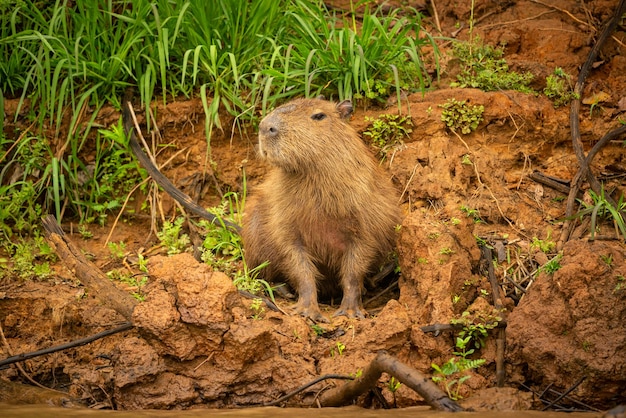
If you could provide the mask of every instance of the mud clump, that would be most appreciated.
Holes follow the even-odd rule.
[[[507,331],[509,348],[508,359],[511,364],[525,364],[527,369],[524,379],[517,374],[517,378],[532,382],[539,387],[551,386],[563,391],[574,386],[579,380],[584,379],[570,396],[598,406],[626,401],[623,390],[626,385],[626,299],[626,288],[623,284],[626,271],[623,243],[578,240],[568,242],[564,247],[561,268],[552,274],[542,273],[509,317],[509,323]]]

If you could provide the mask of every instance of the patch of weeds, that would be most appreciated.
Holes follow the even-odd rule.
[[[480,213],[478,209],[473,209],[466,205],[461,205],[460,208],[461,212],[465,213],[467,217],[471,217],[475,223],[484,222],[480,216]]]
[[[462,398],[459,392],[464,382],[471,378],[471,374],[467,372],[473,369],[476,369],[485,364],[486,359],[472,359],[468,358],[475,352],[475,349],[468,349],[467,347],[471,339],[471,336],[461,337],[457,335],[455,345],[456,351],[452,351],[455,356],[451,358],[446,362],[440,366],[433,362],[431,365],[435,372],[432,378],[433,382],[442,383],[445,388],[449,398],[455,400]]]
[[[528,72],[521,74],[510,70],[506,61],[503,57],[504,53],[504,46],[495,47],[483,44],[479,37],[475,37],[469,42],[453,42],[453,55],[459,59],[461,71],[457,76],[457,83],[451,83],[451,87],[476,88],[484,91],[515,90],[526,93],[534,92],[529,86],[533,78],[532,74]]]
[[[201,259],[215,269],[219,270],[227,274],[234,274],[239,269],[239,265],[243,257],[243,245],[240,235],[231,229],[226,227],[222,220],[226,220],[236,224],[240,224],[239,213],[243,213],[243,202],[240,203],[239,195],[232,193],[228,193],[225,197],[224,202],[219,206],[208,209],[210,212],[217,216],[220,222],[211,222],[204,220],[197,223],[205,237],[202,244],[202,252]]]
[[[559,253],[536,271],[538,275],[540,272],[544,272],[547,274],[553,274],[557,271],[562,267],[560,263],[561,257],[562,259],[562,254]]]
[[[162,230],[157,232],[157,237],[160,241],[161,245],[165,247],[168,255],[178,254],[186,250],[190,244],[190,239],[188,235],[182,232],[182,227],[185,221],[185,217],[179,217],[173,222],[165,221],[162,227]]]
[[[94,165],[90,167],[84,167],[80,164],[71,171],[69,175],[73,182],[81,185],[80,192],[74,200],[82,220],[88,223],[96,222],[101,225],[105,224],[108,214],[121,208],[127,195],[146,177],[146,173],[138,164],[129,151],[128,140],[125,135],[121,117],[117,125],[113,125],[107,130],[99,129],[96,138],[96,152]]]
[[[456,225],[455,226],[460,224],[461,222],[461,220],[460,219],[455,217],[451,217],[450,221],[452,225]]]
[[[107,277],[111,280],[115,280],[125,284],[130,287],[130,294],[137,300],[141,302],[145,301],[145,296],[142,291],[142,288],[146,285],[148,281],[148,277],[145,275],[132,275],[117,269],[106,272]]]
[[[457,336],[463,339],[469,338],[465,343],[466,345],[472,342],[475,348],[479,349],[484,347],[488,335],[488,331],[497,327],[502,318],[495,309],[494,312],[488,313],[481,313],[481,312],[471,315],[468,311],[464,311],[459,318],[455,318],[450,321],[451,324],[459,324],[463,326],[463,328]]]
[[[626,208],[626,203],[624,200],[624,196],[622,194],[614,207],[606,198],[604,188],[602,188],[599,195],[589,189],[589,194],[593,203],[580,202],[586,207],[571,217],[574,218],[581,218],[587,215],[591,215],[590,232],[591,236],[590,237],[591,240],[595,239],[595,232],[597,227],[598,219],[612,220],[614,224],[621,234],[626,240],[626,223],[621,214]]]
[[[50,211],[51,207],[41,202],[46,202],[46,195],[54,195],[54,190],[59,191],[58,187],[52,187],[52,172],[49,161],[53,153],[46,138],[42,137],[24,135],[15,141],[4,137],[0,132],[0,232],[4,236],[0,238],[8,240],[15,232],[20,235],[31,234],[38,229],[41,216]],[[60,208],[61,201],[57,200]]]
[[[107,245],[112,257],[118,259],[122,259],[125,257],[126,253],[126,244],[122,241],[118,242],[120,243],[110,242]]]
[[[13,273],[23,280],[30,280],[37,279],[42,280],[51,276],[54,273],[50,266],[50,261],[56,260],[56,256],[52,249],[42,237],[37,235],[31,239],[21,239],[16,243],[9,243],[6,248],[11,255],[11,267],[8,262],[6,270]]]
[[[577,94],[575,94],[571,85],[571,76],[565,72],[561,67],[556,67],[552,74],[547,76],[546,81],[546,86],[543,91],[546,96],[553,101],[555,109],[556,108],[567,104],[573,99],[577,98]]]
[[[443,109],[442,112],[441,119],[449,129],[455,132],[459,131],[463,134],[468,134],[477,129],[478,126],[483,119],[484,105],[472,105],[466,104],[466,100],[460,101],[450,97],[443,105],[438,105]]]
[[[419,264],[428,264],[428,262],[429,262],[427,258],[422,257],[418,257],[417,262]]]
[[[395,115],[389,114],[382,114],[377,118],[365,117],[365,120],[371,124],[362,134],[368,136],[373,146],[378,149],[381,156],[386,157],[389,152],[398,148],[404,144],[403,139],[409,136],[412,131],[413,124],[410,116]]]

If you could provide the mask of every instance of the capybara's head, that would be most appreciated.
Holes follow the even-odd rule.
[[[259,154],[273,165],[289,172],[297,172],[309,168],[313,168],[330,153],[344,151],[343,141],[354,141],[356,134],[347,122],[353,110],[351,102],[347,100],[337,104],[321,99],[297,99],[275,109],[262,120],[259,126]]]

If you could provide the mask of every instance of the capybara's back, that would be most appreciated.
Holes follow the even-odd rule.
[[[370,151],[347,121],[352,112],[352,105],[348,100],[338,104],[318,99],[297,99],[277,108],[262,120],[259,127],[259,155],[274,167],[263,183],[252,191],[244,219],[243,237],[247,267],[252,268],[266,261],[271,263],[260,273],[265,280],[286,279],[297,290],[299,297],[296,312],[318,321],[326,321],[319,309],[317,298],[318,289],[327,293],[339,288],[343,291],[342,304],[335,314],[362,318],[361,295],[364,277],[376,271],[395,244],[395,227],[400,221],[396,192],[387,175],[379,166]]]

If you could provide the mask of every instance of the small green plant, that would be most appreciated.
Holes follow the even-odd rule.
[[[439,232],[432,232],[427,235],[427,237],[431,240],[435,240],[439,238],[440,234]]]
[[[444,104],[439,105],[442,109],[441,119],[449,129],[455,132],[459,131],[463,134],[468,134],[477,129],[478,126],[483,119],[484,105],[472,105],[466,104],[466,100],[460,101],[450,97]]]
[[[80,234],[81,238],[87,240],[87,239],[91,239],[93,237],[93,233],[89,230],[86,224],[80,224],[78,228],[78,233]]]
[[[473,165],[473,164],[470,158],[469,154],[464,154],[462,157],[462,161],[460,162],[464,165]]]
[[[377,118],[365,117],[365,120],[371,124],[363,133],[363,135],[370,137],[371,142],[374,147],[378,149],[380,154],[384,157],[392,150],[402,146],[404,138],[409,136],[412,131],[413,124],[410,116],[395,115],[389,114],[382,114]]]
[[[401,384],[396,378],[392,376],[387,383],[387,387],[390,391],[390,392],[394,393],[400,388]]]
[[[552,74],[547,76],[546,81],[546,86],[543,91],[546,96],[553,101],[555,108],[566,105],[577,96],[574,92],[571,85],[571,76],[566,73],[561,67],[556,67]]]
[[[602,188],[599,195],[589,189],[589,194],[592,200],[592,203],[581,202],[586,207],[574,215],[572,218],[581,218],[584,216],[589,214],[591,217],[590,231],[591,239],[595,239],[595,233],[598,221],[598,219],[612,219],[616,228],[626,240],[626,223],[621,214],[626,208],[626,203],[624,200],[624,195],[621,195],[615,206],[606,198],[604,188]]]
[[[594,348],[594,344],[586,340],[582,342],[582,347],[585,352],[589,352],[590,351]]]
[[[265,313],[265,309],[263,306],[263,300],[260,298],[254,298],[250,304],[250,308],[253,312],[252,319],[259,320],[257,319],[262,319]]]
[[[51,248],[43,238],[37,235],[31,239],[20,239],[17,243],[8,243],[7,249],[11,254],[12,267],[7,261],[6,266],[6,270],[15,274],[20,278],[24,280],[28,280],[37,279],[42,280],[50,277],[53,273],[49,262],[53,261],[57,258]]]
[[[440,255],[450,255],[455,253],[455,251],[448,247],[443,247],[445,248],[441,248],[439,252]]]
[[[142,291],[142,288],[146,285],[148,281],[148,277],[144,275],[131,275],[118,269],[114,269],[106,273],[107,277],[111,280],[116,280],[121,282],[130,287],[130,294],[137,300],[141,302],[145,301],[145,296]]]
[[[393,399],[393,406],[397,408],[397,403],[396,394],[397,390],[401,387],[401,382],[396,379],[395,377],[391,376],[386,385],[388,390],[392,393]]]
[[[457,294],[455,294],[452,298],[452,302],[453,304],[457,304],[461,299],[461,296]]]
[[[461,220],[459,218],[453,217],[450,220],[451,224],[457,226],[455,225],[459,225],[461,222]]]
[[[612,267],[613,261],[613,255],[611,254],[607,254],[609,255],[600,255],[601,260],[610,268]]]
[[[475,369],[483,365],[487,361],[484,359],[471,359],[468,357],[474,353],[475,349],[466,349],[471,338],[469,335],[464,338],[459,337],[456,337],[455,349],[457,350],[452,353],[456,356],[451,358],[441,366],[433,362],[431,365],[435,372],[432,378],[433,381],[438,383],[441,382],[445,388],[449,398],[458,401],[461,397],[459,392],[464,382],[471,378],[470,370]]]
[[[495,47],[483,44],[479,37],[474,37],[470,42],[453,42],[453,55],[459,59],[461,70],[457,76],[457,82],[451,84],[452,87],[471,88],[477,88],[486,91],[509,90],[515,90],[531,94],[532,90],[529,85],[533,78],[532,74],[528,72],[521,74],[510,70],[506,61],[503,57],[504,53],[504,47]]]
[[[179,217],[173,222],[165,221],[162,227],[162,230],[157,232],[157,237],[160,241],[162,246],[164,246],[167,250],[168,255],[178,254],[186,250],[190,244],[190,239],[188,235],[182,232],[182,227],[185,221],[185,217]]]
[[[420,264],[428,264],[428,262],[429,262],[427,258],[422,257],[418,257],[417,261],[419,265]]]
[[[617,283],[613,290],[613,294],[615,294],[626,288],[626,278],[622,275],[618,275],[616,279],[617,279]]]
[[[311,328],[316,335],[316,336],[320,336],[324,334],[325,330],[320,325],[316,324],[314,324],[310,325]]]
[[[468,311],[464,311],[459,318],[455,318],[450,321],[451,324],[458,324],[463,326],[462,330],[459,332],[458,336],[464,339],[469,337],[468,341],[473,343],[474,347],[478,349],[484,347],[488,335],[488,331],[494,329],[502,319],[497,312],[487,313],[478,313],[471,315]]]
[[[542,240],[536,237],[533,238],[530,244],[531,249],[535,248],[539,249],[542,253],[548,254],[552,253],[556,246],[555,242],[551,240],[551,230],[548,230],[546,238]]]
[[[469,217],[473,218],[474,222],[477,223],[483,222],[482,218],[480,217],[480,213],[478,209],[473,209],[466,205],[461,205],[460,208],[461,212],[465,213],[467,217]]]
[[[563,254],[559,253],[536,271],[538,275],[540,272],[544,272],[547,274],[553,274],[557,271],[562,267],[560,263],[561,257],[562,259],[562,255]]]
[[[483,247],[488,246],[488,243],[486,239],[477,235],[474,235],[474,237],[479,247]]]
[[[112,257],[118,259],[122,259],[125,257],[126,253],[126,244],[122,241],[118,242],[120,243],[111,242],[107,243],[107,246],[110,252]]]
[[[339,356],[341,356],[345,350],[346,346],[342,343],[343,342],[337,341],[334,347],[331,347],[330,353],[333,359],[336,353]]]

